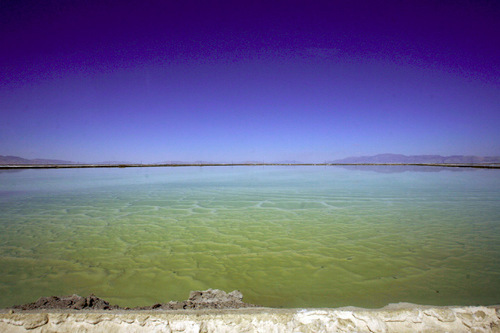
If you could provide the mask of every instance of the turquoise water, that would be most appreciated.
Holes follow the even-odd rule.
[[[335,307],[348,305],[378,307],[395,302],[408,302],[439,305],[500,304],[500,170],[487,170],[422,167],[409,170],[399,167],[349,169],[319,167],[204,167],[0,171],[0,307],[34,301],[41,296],[93,293],[121,306],[134,306],[186,299],[190,291],[216,288],[228,291],[239,289],[247,302],[276,307]]]

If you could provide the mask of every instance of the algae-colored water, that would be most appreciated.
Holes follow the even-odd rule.
[[[416,168],[410,171],[400,167],[390,167],[375,171],[367,167],[355,170],[333,167],[189,167],[181,168],[87,169],[0,171],[0,308],[33,301],[41,296],[93,293],[121,306],[134,306],[186,299],[190,291],[211,288],[242,291],[245,301],[271,307],[335,307],[348,305],[378,307],[395,302],[409,302],[439,305],[500,304],[500,170]]]

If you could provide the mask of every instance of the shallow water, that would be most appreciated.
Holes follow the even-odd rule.
[[[345,169],[338,167],[181,167],[173,168],[79,169],[0,171],[0,307],[34,301],[40,296],[93,293],[121,306],[134,306],[186,299],[190,291],[211,288],[243,291],[244,301],[272,307],[335,307],[348,305],[378,307],[395,302],[447,305],[500,304],[500,170],[442,169],[423,167],[406,171],[402,167]]]

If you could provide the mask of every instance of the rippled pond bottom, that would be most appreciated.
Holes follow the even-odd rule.
[[[190,291],[212,288],[241,291],[246,302],[272,307],[336,307],[343,306],[380,307],[389,303],[400,302],[440,305],[500,304],[500,170],[453,170],[422,167],[408,171],[399,167],[351,170],[335,167],[192,167],[174,168],[36,170],[0,172],[0,307],[30,302],[41,296],[93,293],[120,306],[135,306],[186,299]]]

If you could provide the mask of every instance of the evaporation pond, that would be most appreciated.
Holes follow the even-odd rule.
[[[6,170],[0,172],[0,308],[30,302],[42,296],[79,294],[85,296],[91,293],[121,306],[142,306],[162,302],[187,299],[191,290],[222,289],[228,292],[237,289],[243,293],[244,301],[270,307],[334,307],[345,306],[380,307],[389,303],[404,302],[438,305],[500,304],[500,170],[422,167],[366,167],[350,168],[317,166],[303,167],[254,166],[250,167],[208,167]]]

